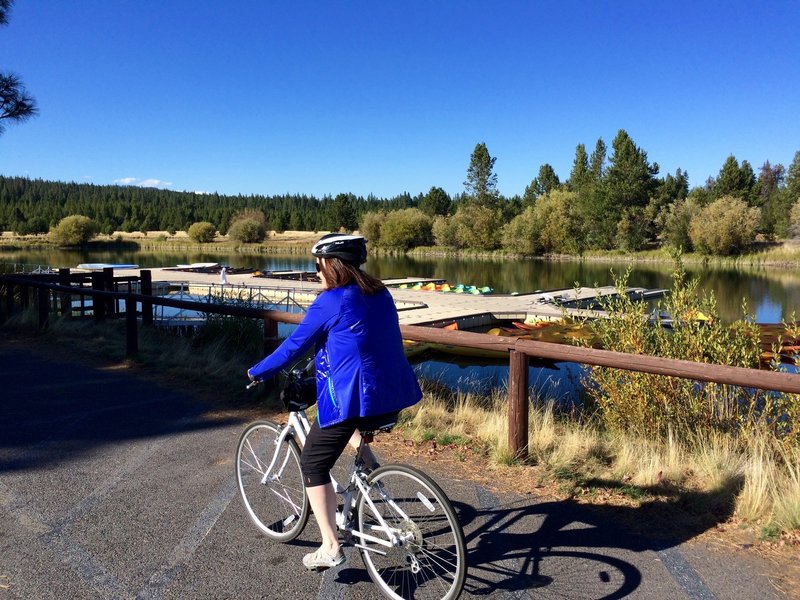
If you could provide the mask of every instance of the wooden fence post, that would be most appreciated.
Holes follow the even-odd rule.
[[[60,312],[62,316],[71,317],[72,313],[72,296],[68,293],[62,293],[60,296]],[[64,286],[70,286],[70,268],[60,268],[58,271],[58,284]]]
[[[152,296],[152,274],[150,270],[140,270],[140,294],[147,296]],[[152,302],[146,301],[142,301],[142,324],[145,326],[153,326],[153,306]]]
[[[268,317],[263,317],[263,332],[264,350],[265,354],[271,354],[278,346],[278,323],[274,320]]]
[[[522,352],[511,349],[509,358],[508,394],[509,398],[508,419],[508,439],[510,449],[516,459],[521,460],[526,460],[528,456],[528,380],[529,360],[527,355]]]
[[[43,329],[47,327],[49,322],[49,316],[50,308],[49,304],[50,300],[50,290],[44,287],[40,287],[37,289],[38,303],[38,316],[39,328]]]
[[[6,284],[6,320],[10,319],[13,314],[14,308],[14,292],[15,286],[10,280]]]
[[[105,267],[102,272],[103,288],[106,291],[115,292],[114,271],[113,267]],[[112,318],[119,312],[117,305],[118,299],[116,297],[102,298],[102,300],[105,304],[105,314]]]
[[[138,353],[138,346],[137,309],[136,311],[137,304],[132,294],[130,293],[125,295],[126,340],[126,356],[130,358],[134,356]]]
[[[105,317],[105,308],[106,306],[105,299],[99,296],[92,295],[92,304],[93,316],[95,321],[102,321]],[[96,271],[91,273],[92,290],[104,290],[103,272]]]
[[[24,283],[20,285],[20,305],[23,311],[25,311],[29,308],[30,302],[30,295],[31,291],[29,286]]]

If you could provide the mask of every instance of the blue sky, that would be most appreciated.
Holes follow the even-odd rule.
[[[499,191],[507,196],[522,194],[543,163],[551,163],[562,180],[568,178],[578,142],[590,151],[601,136],[609,147],[618,130],[624,128],[664,174],[683,168],[694,186],[717,174],[728,155],[750,162],[756,170],[766,161],[788,165],[800,147],[800,63],[798,49],[800,2],[564,1],[552,2],[336,1],[316,2],[141,0],[17,0],[7,26],[0,29],[0,70],[18,73],[41,109],[38,118],[8,128],[0,140],[0,174],[76,182],[146,184],[168,189],[241,194],[305,193],[320,196],[342,192],[389,197],[406,191],[414,195],[437,185],[452,194],[462,192],[470,155],[477,142],[485,142],[495,162]]]

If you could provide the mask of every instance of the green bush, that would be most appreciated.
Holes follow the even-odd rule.
[[[617,224],[615,240],[615,246],[619,249],[629,252],[640,250],[644,248],[647,244],[650,236],[651,222],[648,218],[645,209],[638,207],[631,207],[624,210]]]
[[[743,200],[729,196],[723,196],[701,210],[691,219],[689,229],[689,236],[695,249],[702,253],[720,255],[724,256],[741,253],[753,244],[760,219],[760,209],[748,206]]]
[[[229,228],[227,233],[230,238],[241,243],[259,243],[266,239],[267,233],[264,224],[254,219],[240,219],[233,222]]]
[[[675,248],[681,248],[685,251],[692,251],[693,247],[690,235],[690,224],[692,219],[701,212],[701,207],[696,201],[691,198],[678,201],[670,207],[664,220],[664,225],[662,239],[664,243]]]
[[[581,222],[578,210],[577,195],[573,192],[555,190],[538,198],[533,205],[516,217],[504,228],[502,238],[503,248],[509,251],[529,254],[552,253],[580,253],[582,247]]]
[[[800,237],[800,200],[799,200],[793,204],[790,213],[790,218],[789,235],[794,238]]]
[[[493,250],[499,247],[503,221],[501,211],[490,206],[483,206],[471,203],[459,208],[453,218],[455,222],[456,232],[456,247],[484,250]]]
[[[199,243],[208,243],[213,241],[216,234],[216,229],[213,224],[206,222],[196,222],[190,226],[187,233],[190,238]]]
[[[438,216],[434,218],[432,225],[432,232],[436,245],[440,246],[453,248],[458,247],[457,239],[456,223],[454,217]]]
[[[432,229],[432,219],[420,210],[416,208],[408,208],[387,213],[381,228],[379,244],[384,247],[408,249],[412,247],[429,245],[433,242]]]
[[[386,219],[386,214],[383,210],[376,212],[368,212],[362,215],[359,225],[359,231],[369,242],[376,245],[380,245],[381,231],[383,224]]]
[[[74,215],[63,218],[50,232],[50,237],[56,244],[64,246],[76,246],[84,244],[94,237],[98,233],[99,229],[98,225],[91,219],[85,216],[79,215]]]
[[[529,255],[538,254],[541,250],[538,233],[541,225],[536,221],[536,213],[533,206],[531,206],[515,217],[503,228],[501,236],[501,245],[505,251]]]
[[[588,373],[587,392],[606,428],[645,437],[687,436],[717,432],[729,432],[735,435],[766,429],[790,443],[800,441],[800,396],[772,393],[713,383],[701,383],[685,379],[593,366]],[[757,369],[761,361],[760,330],[743,308],[742,319],[731,324],[723,323],[718,317],[714,295],[700,292],[698,279],[688,280],[678,258],[671,291],[659,304],[658,310],[672,317],[671,327],[661,326],[648,317],[648,308],[644,302],[631,300],[623,291],[627,286],[627,274],[616,281],[620,294],[601,303],[609,317],[592,321],[590,325],[605,349],[639,355],[646,355]]]

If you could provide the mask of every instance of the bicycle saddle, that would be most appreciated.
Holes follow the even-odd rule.
[[[368,425],[361,429],[361,433],[368,443],[372,441],[373,436],[377,432],[389,433],[397,423],[398,417],[398,413],[392,413],[394,414],[383,415],[377,418],[372,418]]]

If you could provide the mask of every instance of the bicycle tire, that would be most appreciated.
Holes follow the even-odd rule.
[[[236,477],[241,499],[249,516],[259,530],[268,537],[279,542],[287,542],[296,538],[303,530],[309,518],[309,504],[300,469],[300,451],[294,439],[286,437],[280,449],[276,449],[275,445],[282,427],[268,420],[249,423],[241,434],[236,451]],[[276,474],[264,478],[276,450],[280,453],[273,470]]]
[[[359,541],[359,550],[370,577],[385,596],[396,600],[427,599],[455,600],[461,593],[467,573],[466,548],[463,532],[454,508],[444,492],[430,477],[414,468],[404,465],[386,465],[375,470],[368,478],[369,496],[387,525],[407,538],[404,544],[390,548],[365,540]],[[357,502],[357,524],[359,532],[377,537],[387,537],[386,532],[375,528],[380,524],[366,498],[363,494]]]

